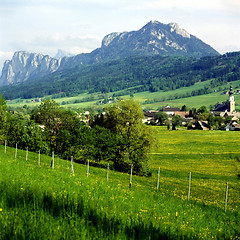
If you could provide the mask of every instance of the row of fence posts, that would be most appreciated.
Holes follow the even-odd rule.
[[[190,171],[189,173],[188,189],[188,193],[187,197],[188,201],[190,200],[191,186],[191,181],[192,175]],[[224,208],[226,213],[227,209],[228,193],[228,181],[226,184],[225,201],[225,206]],[[159,191],[160,179],[160,166],[158,170],[157,185],[156,189],[157,193]],[[132,184],[133,166],[134,165],[131,165],[130,176],[129,186],[131,189]],[[73,161],[73,156],[71,156],[71,171],[74,176],[74,170],[73,165],[74,159]],[[52,169],[54,169],[54,150],[52,153],[52,157],[51,164]],[[109,164],[108,162],[107,169],[107,182],[109,178]],[[89,175],[89,161],[88,159],[87,166],[87,178]],[[38,160],[38,164],[40,167],[40,151],[39,149]],[[26,162],[28,159],[28,146],[26,149]],[[17,145],[16,143],[15,154],[15,160],[17,157]],[[7,142],[5,139],[5,154],[6,152]]]
[[[189,172],[189,176],[188,187],[188,201],[190,200],[191,184],[191,180],[192,176],[191,172]],[[228,193],[228,181],[226,184],[225,200],[225,212],[227,211],[227,207]],[[157,187],[156,189],[158,193],[159,190],[160,174],[160,168],[159,166],[158,173],[157,183]],[[130,184],[131,182],[131,177],[130,179]]]

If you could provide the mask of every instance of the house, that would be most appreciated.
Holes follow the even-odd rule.
[[[175,114],[173,115],[178,115],[182,117],[183,118],[188,118],[189,116],[189,111],[177,111],[173,113]]]
[[[154,121],[155,121],[155,113],[159,111],[153,110],[150,111],[148,111],[144,112],[145,119],[144,117],[143,122],[144,123],[148,123],[149,124]]]
[[[184,119],[188,118],[189,114],[189,112],[187,111],[181,111],[179,108],[167,106],[163,108],[162,108],[161,112],[162,111],[168,114],[170,122],[172,118],[172,117],[176,115],[182,116],[180,117],[183,119]],[[144,118],[143,123],[148,123],[149,125],[152,121],[153,124],[153,122],[157,123],[157,121],[155,122],[155,114],[160,111],[153,110],[149,110],[151,111],[146,111],[144,112],[145,120]],[[183,121],[183,125],[186,125],[187,123],[187,121]]]
[[[170,116],[172,116],[176,115],[175,112],[180,112],[180,108],[172,107],[171,107],[168,105],[164,107],[161,111],[167,112],[166,113]]]

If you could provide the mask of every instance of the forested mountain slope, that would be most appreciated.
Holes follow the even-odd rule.
[[[230,81],[240,80],[240,52],[234,52],[225,54],[220,56],[204,57],[200,59],[179,57],[165,57],[157,55],[146,57],[137,56],[108,62],[85,66],[81,66],[71,69],[56,72],[32,82],[28,81],[24,83],[0,88],[0,92],[6,99],[25,98],[40,97],[60,93],[64,96],[72,96],[85,91],[90,92],[101,92],[103,93],[116,91],[131,87],[138,92],[149,90],[154,91],[162,90],[166,91],[190,86],[197,82],[212,79],[211,84],[217,86]]]

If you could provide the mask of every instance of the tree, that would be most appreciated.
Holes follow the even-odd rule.
[[[8,113],[7,118],[7,125],[5,129],[5,133],[8,145],[14,147],[16,143],[17,145],[18,143],[19,148],[26,148],[27,146],[27,138],[28,140],[27,132],[25,127],[26,125],[26,121],[17,113],[11,114],[13,113]]]
[[[174,117],[173,115],[172,122],[172,130],[176,130],[176,127],[179,126],[180,126],[182,118],[180,117],[182,116],[176,115]]]
[[[222,129],[224,126],[225,119],[224,118],[220,116],[216,116],[215,119],[216,125],[216,129]]]
[[[181,111],[187,111],[187,109],[186,105],[184,105],[181,107]]]
[[[45,137],[43,133],[41,128],[33,121],[29,121],[28,119],[24,119],[20,114],[16,113],[12,114],[8,112],[7,120],[7,124],[5,130],[6,138],[9,146],[15,147],[15,144],[18,144],[18,148],[22,149],[26,149],[28,146],[28,149],[32,151],[36,151],[40,150],[43,153],[48,153],[49,151],[48,145],[45,141]]]
[[[144,117],[143,113],[138,103],[132,100],[122,100],[117,103],[110,106],[106,108],[105,113],[99,120],[98,118],[98,124],[103,127],[109,129],[113,133],[117,135],[121,139],[119,142],[115,158],[111,160],[113,161],[116,170],[127,172],[130,170],[130,166],[133,165],[134,172],[137,174],[147,174],[147,154],[149,151],[151,146],[154,141],[151,136],[151,132],[149,127],[145,125],[142,121]]]
[[[216,117],[212,114],[209,114],[207,119],[209,127],[212,128],[216,125],[215,118]]]
[[[225,124],[231,123],[232,119],[232,117],[228,116],[225,118]]]
[[[72,110],[62,110],[61,115],[61,125],[59,129],[56,134],[56,145],[55,150],[59,153],[60,153],[63,158],[69,158],[73,156],[75,160],[79,160],[84,156],[83,152],[85,152],[83,150],[87,148],[86,146],[88,143],[88,139],[90,134],[90,130],[88,126],[83,122],[81,120],[81,116],[76,112]]]
[[[192,118],[196,117],[197,112],[196,108],[191,108],[193,109],[190,109],[189,113],[189,117],[194,117]]]
[[[108,162],[113,160],[116,156],[118,152],[119,146],[124,144],[120,142],[123,140],[119,135],[112,133],[109,129],[96,125],[95,127],[91,129],[89,136],[88,134],[87,150],[84,155],[89,159],[93,160],[94,162],[99,163],[102,161]]]
[[[7,108],[5,99],[0,95],[0,124],[1,122],[0,127],[0,142],[4,140],[5,136],[4,138],[4,131],[6,126],[7,114]]]
[[[166,124],[168,120],[169,117],[167,113],[162,111],[158,112],[155,114],[155,121],[158,121],[159,124],[162,125]]]
[[[197,111],[198,114],[204,113],[208,113],[208,111],[206,107],[207,106],[201,106]]]
[[[56,137],[57,133],[60,129],[61,124],[61,116],[62,112],[58,104],[53,100],[45,100],[45,101],[41,103],[39,107],[33,111],[31,115],[31,119],[38,123],[38,124],[43,125],[45,135],[51,150],[54,150],[56,147]]]

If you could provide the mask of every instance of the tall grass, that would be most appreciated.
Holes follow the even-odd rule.
[[[172,137],[168,134],[173,134],[177,147],[178,139],[185,138],[187,133],[178,131],[178,133],[168,132],[160,128],[159,138],[167,141],[165,146],[169,154],[164,154],[163,146],[152,157],[150,163],[153,173],[150,178],[133,176],[133,185],[129,188],[129,175],[110,171],[107,182],[107,170],[90,167],[90,176],[86,175],[87,165],[74,164],[74,176],[71,171],[70,162],[55,158],[55,169],[50,168],[51,158],[41,155],[41,167],[38,166],[38,154],[30,153],[26,162],[26,152],[19,150],[17,159],[14,158],[15,149],[7,148],[7,154],[4,153],[4,147],[0,145],[0,239],[240,239],[240,195],[239,180],[234,169],[229,161],[228,153],[221,159],[220,154],[209,154],[207,147],[203,150],[211,163],[215,165],[215,171],[206,168],[207,162],[202,155],[194,155],[189,152],[181,152],[176,146],[175,151],[171,150],[171,143],[166,140]],[[225,192],[225,181],[229,182],[229,198],[227,212],[224,211]],[[193,176],[190,201],[187,200],[188,184],[188,175],[190,168]],[[157,175],[157,168],[161,166],[160,183],[160,189],[156,193]],[[207,133],[192,132],[192,136],[199,135],[202,140],[207,139]],[[224,163],[227,171],[217,171]]]

